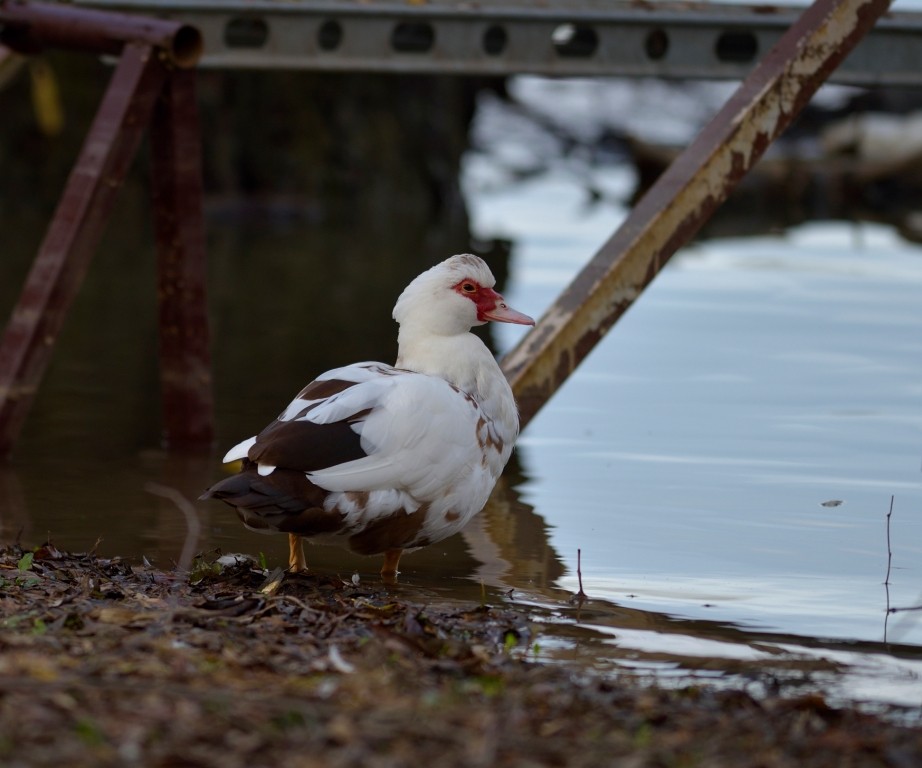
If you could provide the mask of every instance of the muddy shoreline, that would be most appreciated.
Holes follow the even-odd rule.
[[[48,765],[101,766],[382,766],[431,763],[447,766],[545,765],[716,766],[912,766],[922,764],[922,730],[852,708],[833,708],[819,694],[757,697],[740,690],[720,690],[698,685],[672,690],[641,684],[628,676],[603,679],[563,664],[536,664],[531,657],[541,638],[525,612],[490,605],[408,601],[379,584],[360,584],[327,575],[269,576],[250,560],[221,566],[213,556],[199,559],[185,576],[115,559],[61,552],[48,543],[31,552],[15,547],[0,548],[0,764],[11,767]]]

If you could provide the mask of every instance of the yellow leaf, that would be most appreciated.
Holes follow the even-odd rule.
[[[36,58],[29,61],[29,67],[33,106],[38,126],[42,133],[47,137],[54,137],[60,134],[64,125],[64,115],[57,81],[51,66],[44,60]]]

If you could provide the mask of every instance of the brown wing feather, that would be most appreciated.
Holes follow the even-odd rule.
[[[299,399],[309,401],[294,420],[276,420],[262,431],[248,453],[242,471],[212,486],[201,498],[216,498],[234,507],[245,524],[256,529],[298,533],[305,536],[334,532],[342,526],[342,517],[337,511],[324,511],[323,502],[329,492],[311,483],[304,473],[362,458],[368,454],[361,448],[360,437],[351,426],[362,421],[370,411],[362,410],[339,422],[319,424],[297,419],[325,399],[354,386],[356,382],[336,379],[312,382],[298,395]],[[270,474],[263,476],[257,472],[257,463],[277,467]]]
[[[357,382],[341,379],[327,379],[323,380],[315,380],[310,383],[298,394],[297,398],[307,400],[320,400],[325,399],[341,392],[357,384]]]
[[[366,453],[361,447],[360,436],[350,427],[358,418],[329,424],[316,424],[306,421],[277,421],[267,427],[258,435],[256,443],[250,448],[248,456],[251,461],[283,468],[308,472],[326,468],[349,461],[365,457]]]
[[[315,402],[309,404],[291,420],[277,420],[260,432],[255,443],[248,452],[248,458],[257,463],[307,472],[323,469],[342,463],[365,457],[367,453],[362,450],[359,436],[350,426],[366,417],[367,411],[357,413],[344,420],[327,424],[318,424],[298,419],[306,413],[319,405],[321,401],[354,386],[356,382],[340,379],[312,381],[298,394],[297,399]]]

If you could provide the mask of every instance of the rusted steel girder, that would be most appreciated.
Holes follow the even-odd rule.
[[[152,174],[154,219],[158,253],[158,295],[160,338],[160,367],[165,435],[170,448],[204,447],[211,444],[213,437],[213,404],[206,295],[206,260],[200,130],[196,103],[194,71],[176,71],[166,84],[156,106],[151,127]]]
[[[201,56],[203,44],[200,32],[192,26],[173,21],[79,8],[58,4],[27,2],[23,0],[0,0],[0,42],[21,53],[34,54],[47,47],[57,47],[99,53],[120,54],[125,42],[146,43],[154,47],[171,64],[178,67],[193,67]]]
[[[710,123],[662,175],[613,234],[552,305],[529,334],[503,358],[502,367],[516,394],[523,428],[634,301],[674,253],[694,235],[769,146],[794,119],[825,80],[887,10],[891,0],[816,0],[774,46]]]
[[[63,193],[0,344],[0,458],[10,452],[31,404],[70,306],[82,282],[119,189],[134,156],[167,74],[151,45],[130,42],[125,48]]]
[[[89,10],[0,0],[0,40],[23,53],[50,45],[121,55],[0,344],[0,460],[10,453],[25,420],[69,308],[80,287],[115,200],[145,130],[151,125],[153,200],[158,249],[161,377],[166,438],[170,448],[210,446],[213,433],[213,410],[205,284],[205,249],[199,128],[192,71],[181,68],[193,66],[202,50],[199,32],[182,24]]]

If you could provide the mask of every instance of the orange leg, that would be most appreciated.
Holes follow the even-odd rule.
[[[384,559],[381,571],[381,576],[385,583],[392,584],[396,584],[397,580],[398,566],[400,558],[402,554],[402,549],[398,548],[394,549],[389,549],[384,552]]]
[[[289,544],[290,548],[289,565],[289,572],[295,573],[308,570],[303,547],[303,542],[300,536],[295,534],[289,534]]]

